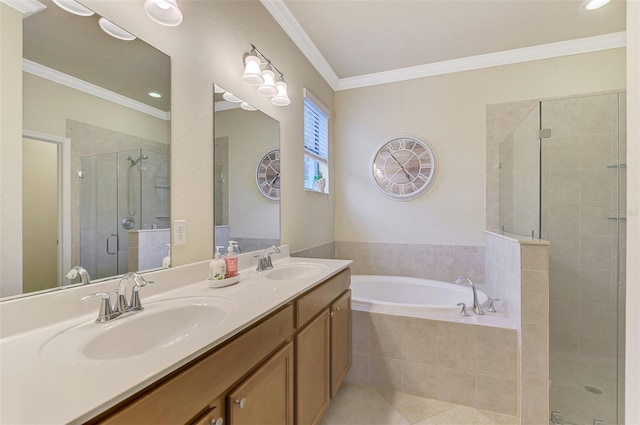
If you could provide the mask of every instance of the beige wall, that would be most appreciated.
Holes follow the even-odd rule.
[[[39,141],[24,138],[23,145],[23,168],[22,172],[23,208],[23,245],[22,249],[23,259],[23,289],[24,293],[56,287],[58,276],[58,260],[57,249],[58,227],[58,144]]]
[[[625,48],[491,68],[336,92],[336,186],[341,189],[336,193],[336,241],[458,245],[482,245],[485,222],[485,107],[489,104],[536,98],[552,97],[625,88]],[[418,135],[430,141],[439,155],[440,167],[437,182],[426,195],[409,202],[394,202],[379,195],[370,184],[368,169],[371,156],[385,140],[401,134]]]
[[[11,161],[0,161],[0,232],[0,282],[2,282],[0,296],[17,293],[22,290],[22,213],[21,209],[22,201],[22,113],[22,48],[22,17],[18,12],[0,2],[0,25],[2,29],[0,37],[0,113],[0,158],[11,158]]]
[[[229,215],[230,235],[234,237],[268,239],[279,239],[279,203],[267,199],[260,193],[256,184],[256,167],[262,156],[271,150],[279,147],[279,124],[270,117],[257,111],[249,112],[238,108],[231,110],[216,112],[216,126],[215,131],[216,137],[224,137],[228,139],[229,157],[229,172],[228,176],[229,192]]]
[[[67,133],[67,118],[104,128],[109,129],[163,143],[169,143],[170,135],[170,122],[143,113],[88,94],[28,73],[23,73],[23,125],[25,129],[66,137]]]

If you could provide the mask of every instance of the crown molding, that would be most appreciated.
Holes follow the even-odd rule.
[[[344,90],[388,83],[460,72],[545,59],[617,48],[626,47],[626,32],[619,32],[603,35],[535,46],[462,58],[388,71],[340,79],[336,91]]]
[[[23,19],[40,11],[46,8],[46,6],[36,0],[0,0],[0,3],[3,3],[12,8],[16,10],[23,15]]]
[[[146,114],[162,120],[169,121],[171,117],[169,112],[154,107],[85,81],[53,69],[29,60],[23,58],[23,71],[54,82],[80,91],[88,94],[120,105]]]
[[[340,80],[332,68],[288,8],[283,0],[260,0],[262,4],[269,12],[296,45],[330,86],[335,90]]]

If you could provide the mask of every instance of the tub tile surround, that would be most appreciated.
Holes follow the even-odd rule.
[[[381,243],[335,241],[335,259],[353,259],[353,274],[406,276],[451,282],[461,275],[469,276],[476,282],[481,283],[485,282],[485,248],[481,246],[469,246]]]
[[[403,317],[352,310],[353,339],[353,365],[347,377],[348,381],[482,409],[510,415],[517,415],[517,330],[495,327],[409,317]]]
[[[546,241],[518,239],[487,231],[485,235],[487,282],[488,290],[504,300],[503,307],[509,311],[509,316],[516,328],[520,361],[518,372],[521,387],[519,400],[522,424],[539,424],[548,422],[549,412],[549,255],[549,245]]]

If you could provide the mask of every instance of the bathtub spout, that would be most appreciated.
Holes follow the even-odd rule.
[[[478,300],[477,291],[474,283],[469,277],[465,276],[460,276],[453,282],[457,284],[467,281],[470,285],[472,289],[473,293],[473,310],[475,314],[480,315],[484,315],[484,313],[481,308],[480,304]]]

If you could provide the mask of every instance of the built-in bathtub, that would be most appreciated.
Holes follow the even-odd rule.
[[[471,287],[434,280],[418,278],[395,276],[363,275],[352,275],[352,302],[355,309],[365,311],[393,314],[408,315],[412,313],[426,313],[431,312],[445,314],[461,311],[457,303],[465,303],[471,312],[473,305],[473,293]],[[487,295],[481,290],[477,289],[478,300],[482,306],[486,306],[489,300]]]
[[[476,316],[472,313],[473,293],[470,287],[436,280],[391,276],[352,275],[352,367],[347,377],[349,381],[512,415],[517,415],[517,391],[518,347],[516,330],[505,313]],[[484,308],[488,303],[488,295],[478,289],[478,298]],[[469,317],[460,316],[459,302],[466,303]]]

